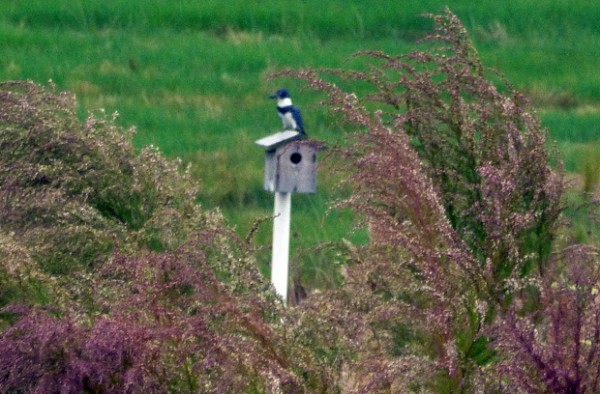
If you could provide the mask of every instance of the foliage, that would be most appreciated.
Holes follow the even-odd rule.
[[[119,254],[102,267],[94,281],[94,300],[104,311],[90,325],[74,314],[64,314],[59,318],[37,308],[30,310],[0,337],[2,356],[0,364],[2,391],[16,389],[34,392],[60,391],[65,392],[167,392],[237,392],[253,388],[262,392],[267,386],[296,387],[296,378],[290,374],[284,348],[275,347],[274,335],[262,313],[270,308],[257,296],[247,303],[241,302],[215,277],[206,261],[207,255],[197,249],[203,242],[210,243],[212,238],[190,243],[174,254],[150,253],[133,259]]]
[[[600,299],[598,285],[600,278],[598,270],[598,249],[590,247],[578,246],[566,249],[554,258],[551,265],[553,272],[541,279],[539,286],[539,309],[530,313],[521,313],[519,303],[515,303],[504,319],[493,328],[497,348],[502,352],[503,358],[496,367],[500,376],[508,377],[506,381],[497,381],[503,392],[515,392],[515,388],[519,388],[522,393],[594,393],[600,391],[600,359],[599,355],[600,337]]]
[[[322,356],[311,352],[308,340],[302,340],[301,316],[287,315],[259,272],[248,244],[229,230],[218,212],[203,211],[196,201],[197,189],[187,170],[181,171],[179,162],[166,160],[152,147],[136,151],[131,144],[132,130],[117,128],[112,117],[90,115],[82,124],[76,117],[74,96],[26,82],[9,82],[0,84],[0,286],[1,327],[0,344],[0,392],[169,392],[302,392],[311,388],[322,391],[336,384]]]
[[[41,270],[33,260],[27,248],[14,239],[14,237],[9,234],[0,231],[0,260],[2,263],[0,266],[0,307],[4,307],[8,302],[19,300],[22,302],[29,300],[34,303],[45,304],[60,299],[61,295],[57,287],[54,278]],[[8,318],[10,314],[7,315],[0,313],[0,329],[4,326],[3,322],[4,318]]]
[[[328,94],[327,105],[354,131],[338,154],[353,194],[342,203],[360,214],[372,241],[362,248],[346,242],[341,288],[315,293],[298,306],[284,311],[256,268],[252,248],[226,227],[218,212],[205,212],[196,202],[197,188],[179,162],[165,160],[154,147],[136,151],[131,144],[132,132],[116,127],[114,117],[90,115],[82,124],[76,117],[74,97],[24,81],[0,84],[0,307],[0,392],[126,392],[595,392],[600,378],[600,311],[598,307],[598,250],[572,244],[560,228],[563,185],[559,161],[547,149],[546,134],[527,99],[483,67],[459,19],[450,12],[434,18],[435,26],[425,50],[397,56],[371,51],[357,55],[369,67],[367,71],[313,70],[285,72]]]
[[[548,151],[545,131],[528,101],[500,78],[484,68],[459,19],[448,10],[445,15],[433,17],[436,27],[426,38],[428,49],[396,56],[370,50],[356,55],[369,64],[367,72],[330,69],[287,71],[278,74],[304,79],[311,87],[328,94],[325,104],[346,123],[359,130],[352,134],[350,147],[340,150],[354,194],[344,202],[362,216],[372,239],[366,249],[353,251],[354,262],[345,272],[345,291],[356,299],[345,307],[364,317],[365,334],[352,367],[358,392],[416,391],[457,392],[529,390],[531,381],[520,375],[523,368],[545,376],[548,367],[537,362],[538,349],[544,349],[554,369],[566,358],[555,354],[554,340],[577,349],[581,336],[595,350],[599,339],[592,334],[600,325],[594,318],[596,306],[589,302],[592,285],[561,274],[575,270],[577,279],[585,278],[586,268],[598,263],[596,253],[564,255],[558,252],[563,242],[558,240],[563,187],[559,161]],[[576,392],[594,392],[590,383],[599,376],[595,367],[599,355],[593,350],[564,366],[566,376],[536,387],[557,392],[575,375]],[[533,352],[531,330],[539,330],[546,322],[555,332],[566,333],[540,340]],[[586,297],[573,306],[571,286]],[[515,324],[515,316],[528,316],[529,325]],[[530,362],[520,369],[525,354],[530,356]],[[579,332],[573,325],[586,319]],[[346,91],[368,91],[360,96]],[[557,163],[558,170],[551,169],[550,162]],[[590,377],[581,378],[583,369]]]
[[[412,2],[380,1],[377,8],[367,2],[332,0],[325,4],[315,0],[305,0],[291,8],[272,0],[257,4],[234,0],[225,5],[215,1],[178,3],[176,7],[163,0],[81,0],[75,8],[68,2],[29,1],[0,1],[0,80],[30,79],[43,84],[50,78],[62,89],[77,94],[78,114],[84,117],[87,109],[106,108],[108,114],[119,110],[119,126],[137,125],[134,146],[155,145],[168,157],[180,157],[199,171],[204,207],[219,207],[243,237],[256,218],[271,215],[272,203],[258,193],[255,175],[262,173],[261,153],[250,146],[235,156],[241,136],[248,136],[249,143],[275,130],[280,124],[266,95],[280,86],[262,78],[266,73],[284,67],[343,67],[345,57],[361,49],[375,48],[391,53],[405,52],[414,46],[412,37],[423,34],[433,23],[417,16],[424,12],[439,12],[445,2],[438,0]],[[531,97],[562,154],[567,170],[579,170],[584,154],[571,142],[597,140],[600,122],[596,107],[600,94],[597,66],[600,48],[597,43],[599,4],[593,1],[559,2],[552,0],[510,2],[453,0],[452,8],[465,22],[485,63],[503,71],[511,81]],[[298,234],[292,249],[313,248],[321,239],[336,242],[351,224],[350,217],[329,216],[317,233],[313,231],[330,198],[322,193],[327,171],[322,169],[319,178],[319,192],[314,198],[294,200],[294,221]],[[311,134],[332,143],[338,131],[328,123],[316,94],[293,85],[294,101],[304,109]],[[303,284],[313,286],[310,273],[330,265],[328,257],[306,253],[299,257]],[[259,232],[256,241],[268,246],[269,231]],[[221,181],[223,173],[236,174],[244,162],[242,176]],[[211,155],[220,161],[202,170]],[[238,199],[247,204],[241,211],[234,202]],[[318,6],[319,15],[310,12]],[[236,108],[234,115],[227,108]]]
[[[156,250],[173,249],[188,237],[191,231],[203,228],[218,219],[211,214],[202,213],[194,200],[196,192],[188,173],[180,174],[178,161],[169,162],[163,159],[155,148],[145,148],[138,154],[130,144],[133,130],[124,132],[114,124],[111,118],[90,116],[81,126],[77,118],[74,97],[66,93],[52,94],[32,83],[3,83],[1,93],[0,125],[2,130],[0,169],[0,202],[2,206],[0,221],[3,231],[11,232],[29,247],[33,258],[41,262],[46,271],[57,274],[69,273],[81,267],[91,267],[105,260],[116,243],[125,248],[146,246]]]

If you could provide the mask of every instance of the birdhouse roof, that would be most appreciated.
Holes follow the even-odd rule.
[[[256,144],[268,150],[272,150],[283,144],[299,139],[303,136],[297,131],[287,130],[274,134],[273,134],[255,141]]]

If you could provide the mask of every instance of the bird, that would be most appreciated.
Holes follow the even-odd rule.
[[[286,88],[281,88],[268,97],[271,99],[277,99],[277,106],[278,114],[282,121],[284,129],[289,130],[295,130],[304,136],[306,135],[301,115],[299,108],[293,105],[289,92]]]

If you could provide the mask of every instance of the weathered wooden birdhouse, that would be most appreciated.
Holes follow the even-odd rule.
[[[265,149],[265,166],[264,189],[271,192],[290,193],[294,192],[303,193],[315,193],[317,182],[317,154],[319,147],[316,143],[306,140],[301,140],[301,136],[298,132],[288,130],[265,137],[255,142]]]

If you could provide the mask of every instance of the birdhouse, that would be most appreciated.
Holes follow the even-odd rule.
[[[311,141],[301,140],[301,136],[298,132],[289,130],[271,135],[256,141],[257,145],[262,146],[265,150],[265,166],[264,187],[266,191],[286,193],[296,192],[301,193],[316,193],[317,158],[318,144]]]

